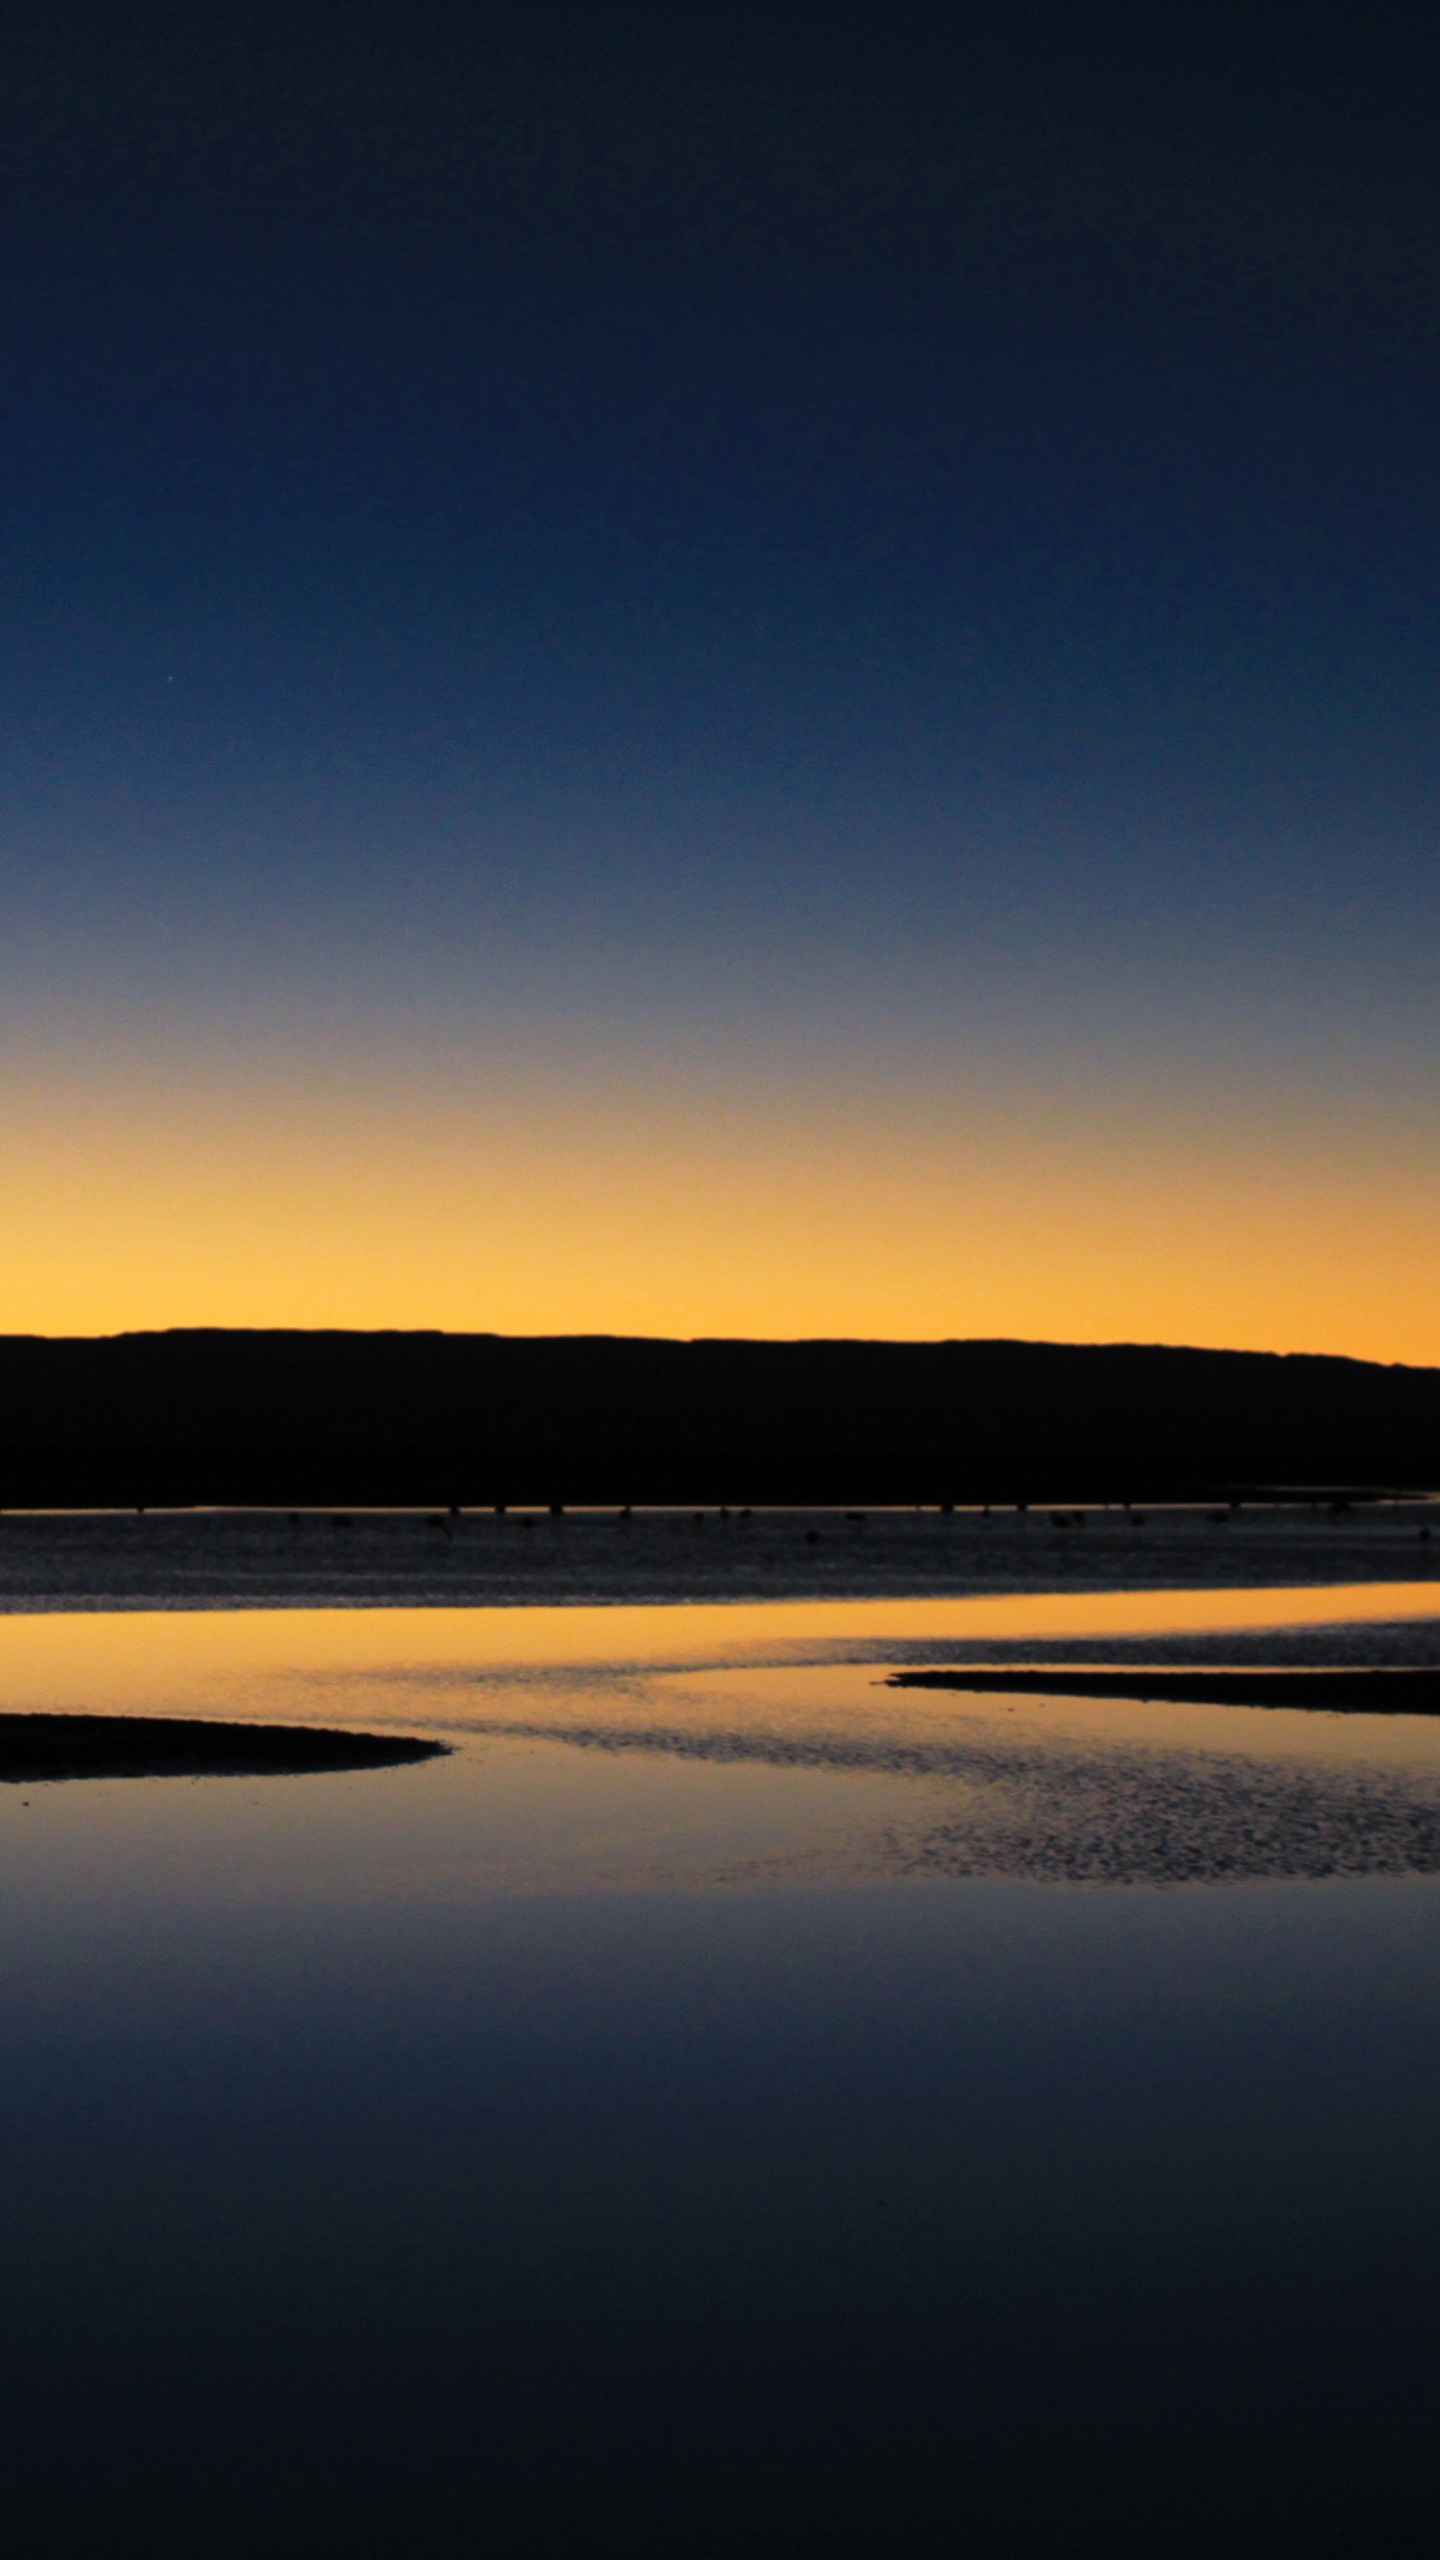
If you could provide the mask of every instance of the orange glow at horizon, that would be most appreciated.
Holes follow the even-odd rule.
[[[1440,1363],[1440,1193],[1422,1143],[1305,1127],[1236,1133],[1173,1111],[1147,1123],[1020,1102],[905,1113],[890,1096],[719,1104],[690,1096],[509,1089],[324,1095],[129,1091],[97,1081],[63,1096],[21,1098],[0,1130],[0,1331],[83,1335],[182,1325],[412,1327],[530,1333],[1166,1341]]]

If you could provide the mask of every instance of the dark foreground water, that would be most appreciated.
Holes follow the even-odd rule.
[[[0,2300],[9,2546],[27,2554],[722,2554],[1429,2553],[1440,2484],[1440,1728],[1425,1721],[1045,1698],[887,1691],[887,1664],[1138,1643],[1203,1659],[1436,1659],[1426,1595],[1387,1594],[1388,1628],[1324,1622],[1327,1596],[1215,1598],[812,1609],[16,1619],[0,1627],[5,1705],[277,1716],[439,1734],[457,1748],[426,1766],[295,1777],[117,1780],[0,1790]]]

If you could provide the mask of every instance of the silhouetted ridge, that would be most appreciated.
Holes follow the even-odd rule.
[[[96,1339],[0,1338],[0,1505],[190,1502],[781,1502],[1156,1499],[1235,1485],[1431,1485],[1440,1474],[1440,1372],[1324,1357],[1135,1346],[1068,1346],[1000,1341],[929,1343],[699,1341],[394,1333],[187,1330]]]

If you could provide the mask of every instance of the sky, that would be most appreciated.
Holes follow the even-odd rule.
[[[1412,7],[917,5],[613,6],[12,1],[0,65],[0,1331],[64,1334],[186,1324],[428,1326],[465,1330],[1173,1341],[1440,1362],[1439,864],[1440,34]]]

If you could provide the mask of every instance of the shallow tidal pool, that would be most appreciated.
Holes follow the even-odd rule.
[[[1046,1662],[1436,1663],[1436,1587],[671,1608],[84,1613],[0,1619],[3,1709],[201,1715],[425,1734],[452,1747],[430,1763],[332,1775],[127,1779],[0,1787],[0,2297],[13,2547],[34,2554],[716,2554],[1037,2555],[1428,2551],[1440,2473],[1432,2416],[1440,2359],[1440,1719],[1046,1695]],[[890,1689],[897,1667],[1034,1662],[1034,1690],[1006,1695]]]

